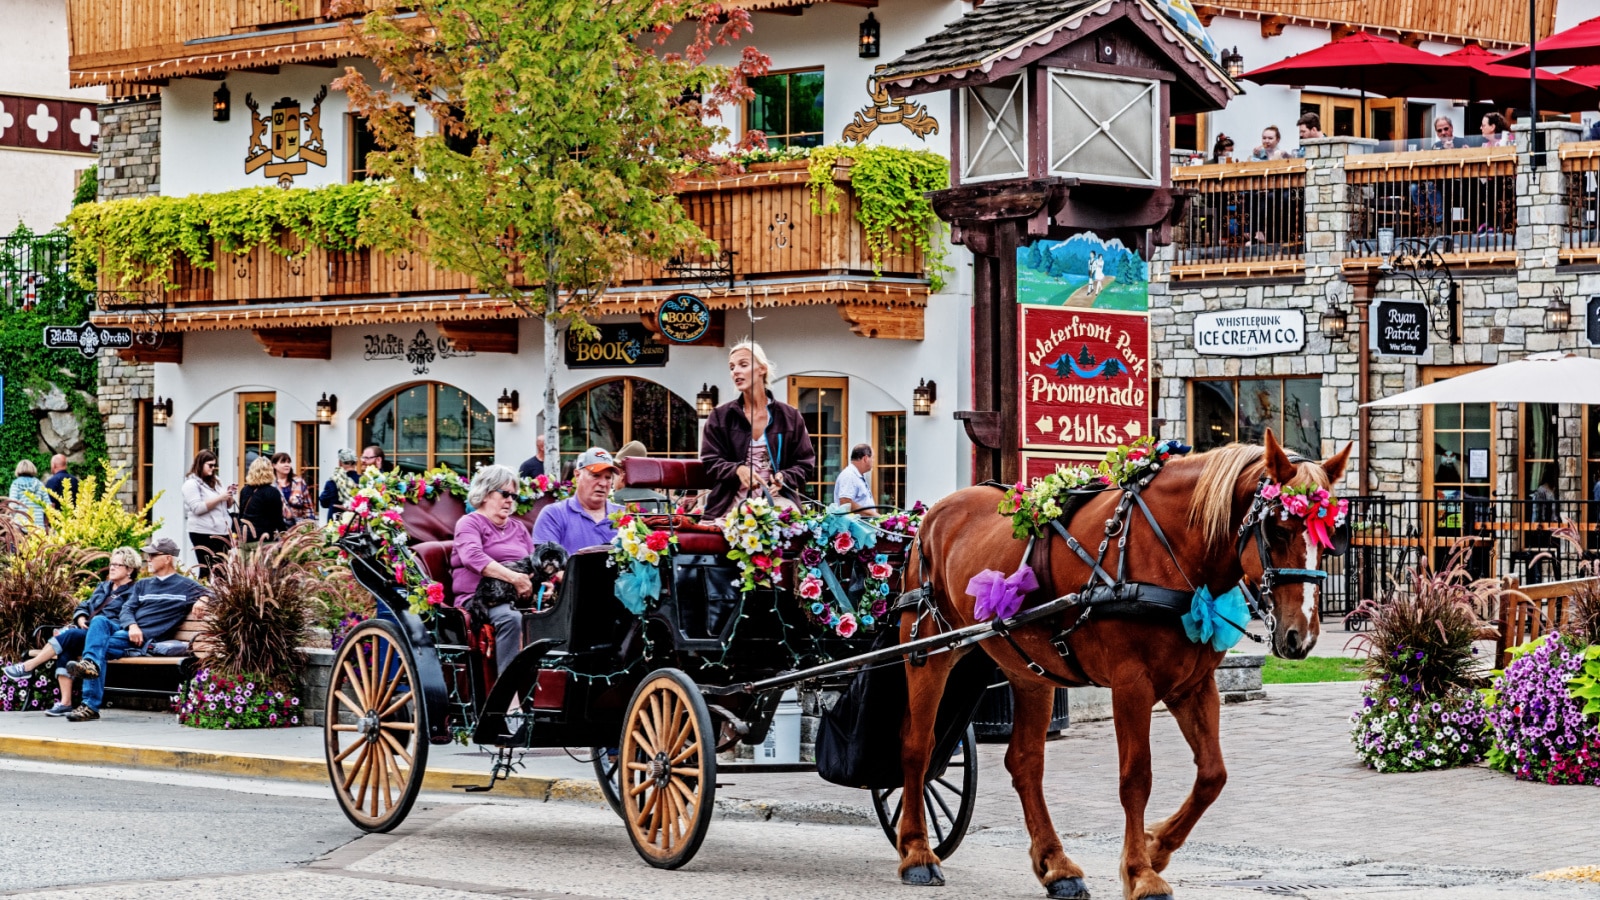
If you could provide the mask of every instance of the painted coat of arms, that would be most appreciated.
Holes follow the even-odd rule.
[[[285,188],[292,187],[294,176],[307,174],[309,164],[326,167],[327,155],[320,118],[322,101],[327,97],[327,87],[323,86],[314,97],[311,112],[302,112],[300,101],[286,96],[274,104],[266,115],[261,114],[258,102],[247,93],[245,102],[252,115],[252,132],[245,162],[245,171],[248,175],[264,168],[264,177],[277,180],[278,185]]]

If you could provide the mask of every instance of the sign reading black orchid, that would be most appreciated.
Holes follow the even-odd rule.
[[[51,349],[77,349],[84,357],[92,357],[102,349],[118,350],[130,348],[134,345],[133,331],[129,328],[96,326],[87,321],[77,326],[46,325],[43,329],[43,342],[45,347]]]

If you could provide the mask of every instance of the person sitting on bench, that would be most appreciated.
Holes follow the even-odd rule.
[[[82,704],[67,715],[68,722],[85,722],[99,719],[105,688],[105,669],[108,662],[129,655],[142,655],[152,644],[172,637],[198,604],[207,598],[206,587],[176,572],[175,561],[179,553],[177,543],[168,537],[151,540],[143,549],[151,575],[134,583],[117,616],[97,615],[90,622],[81,658],[67,665],[69,676],[82,677]]]
[[[81,654],[91,620],[98,615],[116,617],[133,585],[141,564],[139,553],[131,547],[118,547],[110,556],[106,581],[97,586],[91,595],[76,607],[69,619],[69,625],[59,629],[33,657],[24,662],[6,665],[3,675],[14,680],[25,680],[30,673],[52,660],[58,660],[56,672],[60,689],[60,699],[45,715],[56,717],[64,716],[72,711],[73,678],[67,672],[67,664]]]

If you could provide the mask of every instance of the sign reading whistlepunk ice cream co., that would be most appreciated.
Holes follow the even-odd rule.
[[[1021,308],[1020,387],[1021,444],[1032,449],[1105,449],[1130,442],[1147,433],[1149,420],[1148,323],[1144,313],[1122,313],[1025,306]]]
[[[1201,355],[1248,357],[1299,352],[1305,346],[1305,319],[1301,312],[1293,310],[1242,309],[1230,311],[1197,314],[1194,323],[1194,350]]]

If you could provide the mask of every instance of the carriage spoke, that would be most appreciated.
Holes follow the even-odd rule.
[[[392,729],[400,731],[415,732],[416,728],[416,724],[411,722],[383,722],[382,727],[386,729]]]
[[[686,738],[687,743],[683,747],[677,754],[670,759],[669,764],[675,767],[697,753],[698,749],[698,742],[693,740],[694,736],[692,733]]]
[[[944,812],[946,819],[951,819],[949,813],[942,800],[935,795],[930,789],[925,787],[923,792],[925,803],[925,820],[935,831],[938,843],[943,843],[945,839],[945,830],[940,818],[933,810],[932,804],[936,803]]]
[[[635,729],[632,734],[632,739],[641,751],[647,756],[654,756],[657,751],[657,749],[653,742],[639,729]]]
[[[338,724],[337,723],[329,726],[332,731],[339,732],[353,732],[358,730],[358,726],[350,724]]]
[[[395,738],[386,733],[380,732],[382,739],[392,749],[393,753],[403,759],[408,767],[413,764],[412,756]],[[396,773],[398,777],[398,766]]]
[[[364,763],[371,749],[371,743],[362,740],[353,746],[361,747],[361,752],[357,757],[350,770],[346,775],[341,785],[341,789],[344,793],[349,794],[353,784],[362,771]]]
[[[355,654],[361,677],[359,695],[361,702],[371,708],[376,695],[375,685],[373,681],[373,677],[368,667],[368,648],[373,647],[374,641],[364,641]]]
[[[365,714],[366,710],[362,708],[353,700],[348,697],[342,689],[336,692],[337,699],[349,709],[355,716],[359,717]]]
[[[632,771],[650,771],[650,765],[646,763],[634,761],[626,762],[626,768]]]
[[[356,696],[356,715],[363,715],[366,710],[363,705],[365,697],[365,687],[360,677],[347,659],[342,664],[345,679],[353,690]]]
[[[375,708],[381,709],[385,707],[403,678],[405,673],[403,671],[396,674],[395,678],[389,681],[379,699],[373,704]],[[384,661],[382,667],[375,673],[375,677],[386,677],[386,673],[391,671],[393,660],[394,644],[385,642]]]
[[[340,751],[334,758],[333,763],[340,764],[355,751],[366,745],[365,741],[352,741],[349,746]],[[338,730],[354,730],[353,726],[347,729],[335,729]]]
[[[896,796],[892,815],[890,818],[890,823],[892,827],[897,827],[899,823],[903,807],[903,795],[895,792]]]
[[[649,794],[641,802],[634,820],[633,824],[636,829],[643,829],[646,821],[653,810],[656,798],[654,794]],[[647,780],[642,783],[647,789],[654,786],[654,782]]]
[[[649,780],[642,780],[627,788],[627,796],[632,797],[644,792],[652,786],[653,782]]]
[[[405,694],[391,702],[380,714],[380,718],[387,718],[394,714],[404,706],[414,701],[415,697],[415,693],[408,690]]]

